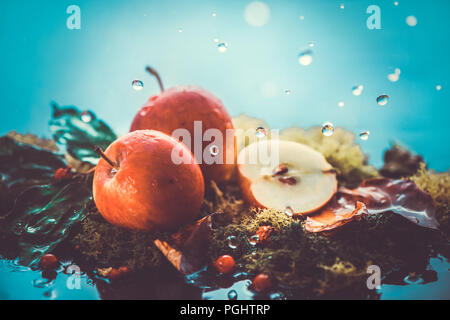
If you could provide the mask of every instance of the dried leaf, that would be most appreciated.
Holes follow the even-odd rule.
[[[209,244],[209,238],[212,227],[211,214],[197,221],[195,224],[187,226],[180,231],[172,235],[170,240],[166,241],[158,239],[154,241],[155,244],[172,264],[175,268],[185,275],[193,273],[201,269],[207,261],[207,252]]]
[[[358,217],[366,211],[369,214],[381,214],[387,212],[393,212],[400,215],[419,226],[434,229],[438,229],[438,223],[435,217],[435,211],[431,196],[417,187],[414,182],[407,180],[394,180],[386,178],[376,178],[363,181],[360,186],[354,189],[349,189],[341,187],[331,202],[323,209],[313,216],[308,218],[304,228],[308,231],[315,232],[334,229]]]

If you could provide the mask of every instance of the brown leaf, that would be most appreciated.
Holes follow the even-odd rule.
[[[431,196],[417,187],[413,181],[405,180],[394,180],[386,178],[374,178],[365,180],[355,189],[340,188],[332,201],[316,214],[308,218],[305,225],[306,230],[312,232],[317,232],[334,229],[358,217],[365,211],[369,214],[381,214],[387,212],[393,212],[402,216],[414,223],[420,226],[434,229],[438,229],[438,223],[435,217],[435,211]]]
[[[174,267],[182,273],[187,275],[199,270],[204,266],[207,261],[207,254],[209,243],[210,230],[212,230],[211,215],[209,215],[192,224],[187,226],[171,236],[170,240],[164,241],[157,238],[154,242],[155,244],[172,264]]]
[[[363,202],[357,201],[355,205],[354,203],[350,204],[345,201],[338,201],[334,197],[332,205],[327,205],[327,207],[321,211],[319,213],[307,218],[304,226],[306,231],[312,232],[316,232],[327,231],[337,228],[349,222],[360,218],[367,213],[367,209]]]

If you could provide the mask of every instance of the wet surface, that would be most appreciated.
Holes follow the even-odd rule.
[[[251,290],[251,280],[246,273],[237,272],[230,276],[215,277],[212,273],[205,269],[184,279],[173,270],[151,274],[141,274],[125,281],[112,283],[106,279],[80,272],[74,272],[70,261],[63,262],[54,277],[50,274],[18,265],[16,261],[0,260],[0,300],[17,299],[51,300],[80,299],[87,300],[110,299],[205,299],[230,300],[275,299],[273,300],[295,299],[295,294],[285,288],[275,288],[264,294],[257,294]],[[382,283],[380,289],[376,289],[380,299],[450,299],[450,263],[440,256],[430,259],[430,263],[424,272],[420,274],[391,274],[386,277],[387,284]]]

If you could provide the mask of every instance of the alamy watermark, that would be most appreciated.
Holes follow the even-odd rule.
[[[259,138],[255,138],[255,129],[244,130],[242,129],[225,129],[225,135],[221,130],[214,128],[210,128],[203,131],[202,121],[194,121],[193,137],[190,131],[184,128],[179,128],[173,131],[171,135],[180,141],[190,150],[199,164],[236,164],[254,164],[273,165],[275,166],[279,164],[279,130],[273,129],[269,132],[271,139],[267,139],[267,135]],[[183,145],[177,145],[172,150],[171,157],[173,164],[190,164],[192,161],[190,154],[185,154]],[[255,152],[244,153],[240,158],[237,154],[236,139],[242,139],[248,142],[253,141],[257,143]]]
[[[81,10],[79,6],[75,5],[71,5],[67,7],[66,12],[66,13],[71,15],[66,19],[66,25],[69,30],[77,29],[81,29]]]
[[[371,274],[367,279],[366,284],[368,289],[371,290],[376,289],[380,289],[381,287],[381,268],[377,265],[371,265],[367,267],[367,274]]]

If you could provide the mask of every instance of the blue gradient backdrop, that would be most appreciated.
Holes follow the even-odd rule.
[[[127,132],[134,114],[149,96],[158,92],[157,83],[144,72],[145,65],[150,64],[160,72],[166,87],[181,84],[196,84],[208,89],[220,98],[233,116],[243,112],[264,119],[275,129],[294,125],[307,127],[329,121],[357,133],[364,129],[371,131],[369,140],[361,142],[363,148],[370,156],[370,162],[378,166],[382,165],[382,152],[394,141],[398,141],[424,156],[431,167],[441,171],[449,169],[449,60],[450,1],[440,0],[421,1],[399,0],[399,6],[394,6],[394,1],[316,1],[263,1],[270,7],[270,20],[262,27],[252,27],[244,20],[244,9],[250,1],[69,1],[3,1],[0,13],[0,102],[1,108],[0,135],[12,130],[49,136],[47,125],[50,115],[49,103],[53,100],[63,105],[75,105],[83,109],[91,109],[108,123],[120,134]],[[66,8],[73,3],[81,7],[81,30],[69,30],[66,26]],[[366,26],[366,8],[373,3],[381,8],[381,30],[369,30]],[[313,63],[306,67],[299,65],[297,55],[311,41],[315,42]],[[229,44],[227,52],[221,54],[212,40],[217,37]],[[389,103],[383,107],[377,106],[376,97],[383,93],[390,95]],[[142,79],[145,84],[143,91],[132,90],[130,82],[135,79]],[[399,82],[389,82],[386,76],[397,68],[401,69]],[[350,89],[356,84],[364,85],[362,96],[353,96]],[[274,97],[265,97],[262,89],[269,84],[276,89]],[[410,15],[416,16],[419,23],[414,27],[407,26],[405,19]],[[344,108],[337,107],[338,101],[344,101]],[[283,94],[285,89],[293,91],[290,95]],[[443,86],[441,91],[435,90],[438,84]],[[339,9],[342,2],[346,9]]]

